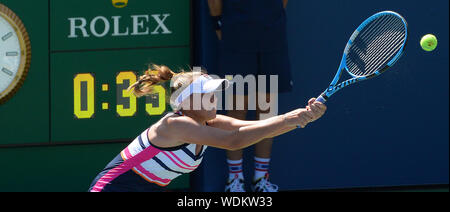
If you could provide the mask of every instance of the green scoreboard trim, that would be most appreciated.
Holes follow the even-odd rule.
[[[12,0],[5,0],[4,4],[8,6],[20,16],[29,32],[33,48],[33,59],[28,77],[23,88],[17,95],[0,107],[0,114],[11,126],[4,123],[0,125],[7,135],[0,142],[0,147],[8,147],[124,142],[130,142],[140,133],[161,117],[170,107],[166,102],[168,85],[159,86],[156,94],[143,98],[137,99],[125,90],[152,63],[167,65],[174,70],[187,69],[192,65],[192,2],[175,0],[156,1],[120,0],[95,1],[85,0],[70,1],[36,0],[36,5],[24,5]],[[29,122],[36,123],[28,128],[18,128]],[[22,110],[27,114],[36,114],[36,118],[20,114]],[[36,104],[35,110],[29,102]]]

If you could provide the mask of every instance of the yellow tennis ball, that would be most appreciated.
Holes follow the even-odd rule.
[[[426,34],[428,35],[423,36],[420,42],[421,47],[426,51],[432,51],[436,48],[438,43],[437,39],[434,35],[430,34]]]

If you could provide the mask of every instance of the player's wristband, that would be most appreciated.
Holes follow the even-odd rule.
[[[220,15],[218,16],[211,16],[212,19],[214,24],[214,28],[217,32],[217,30],[221,30],[222,26],[222,16]]]

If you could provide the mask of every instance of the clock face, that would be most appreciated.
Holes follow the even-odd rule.
[[[21,46],[19,42],[19,38],[15,30],[10,24],[4,17],[0,16],[0,93],[3,93],[14,81],[19,70],[21,59]]]
[[[12,11],[4,5],[0,4],[0,104],[5,102],[13,96],[22,85],[28,72],[28,69],[30,65],[31,57],[31,47],[28,34],[20,18]]]

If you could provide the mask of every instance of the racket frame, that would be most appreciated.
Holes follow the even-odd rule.
[[[336,74],[329,86],[316,100],[324,104],[329,98],[332,95],[343,88],[356,83],[362,81],[375,77],[381,74],[394,65],[403,54],[407,43],[408,37],[408,25],[405,19],[399,14],[395,12],[391,11],[385,11],[374,14],[363,22],[354,32],[347,43],[344,52],[340,65]],[[401,19],[405,27],[405,39],[403,44],[400,49],[397,53],[385,66],[371,74],[367,76],[357,76],[348,71],[347,65],[346,61],[347,55],[351,47],[354,40],[365,27],[375,19],[379,17],[386,15],[395,15]],[[342,75],[344,69],[352,78],[337,84]]]

